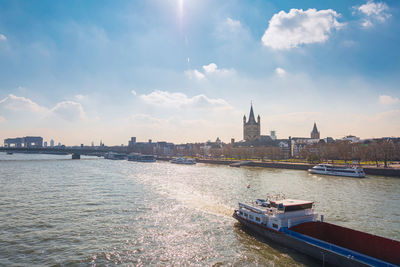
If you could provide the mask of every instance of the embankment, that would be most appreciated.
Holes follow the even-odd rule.
[[[277,162],[260,162],[254,161],[245,165],[248,166],[257,167],[272,168],[287,169],[302,170],[307,170],[313,167],[316,164],[299,163]],[[364,167],[364,170],[367,175],[376,175],[394,177],[400,177],[400,168],[384,168]],[[196,162],[201,163],[213,164],[228,165],[239,161],[225,160],[203,159],[197,159]],[[159,158],[159,160],[170,160],[165,158]]]

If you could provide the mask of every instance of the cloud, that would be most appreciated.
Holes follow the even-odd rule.
[[[205,78],[205,75],[199,71],[195,69],[191,70],[187,70],[184,72],[186,76],[190,79],[194,79],[201,80]]]
[[[0,107],[1,107],[7,110],[18,112],[24,112],[24,117],[27,111],[30,114],[37,114],[43,118],[47,118],[57,116],[65,120],[70,121],[85,119],[86,115],[81,104],[73,101],[64,101],[56,104],[53,108],[49,109],[45,107],[39,105],[28,98],[16,96],[12,94],[10,94],[0,101]]]
[[[131,90],[131,92],[135,97],[137,94],[138,93],[134,90]]]
[[[235,69],[223,69],[225,68],[219,69],[218,66],[214,63],[210,63],[210,64],[202,66],[203,70],[203,72],[199,71],[200,70],[194,69],[188,70],[184,72],[186,76],[190,79],[193,79],[202,80],[206,78],[206,75],[227,75],[235,73]]]
[[[140,97],[145,103],[157,106],[166,107],[178,107],[199,108],[203,109],[212,108],[227,108],[231,106],[224,100],[222,99],[212,99],[202,94],[195,96],[191,97],[191,98],[186,95],[182,93],[172,93],[165,91],[156,90],[147,95],[141,95]]]
[[[5,118],[1,116],[0,117],[0,123],[5,122]]]
[[[286,72],[283,68],[278,67],[275,69],[275,73],[282,77],[285,76]]]
[[[233,19],[229,17],[223,21],[218,24],[215,30],[215,34],[217,38],[224,40],[229,40],[236,39],[239,37],[242,39],[247,39],[249,36],[248,31],[243,27],[242,23],[238,20]]]
[[[235,20],[228,17],[224,23],[224,24],[228,30],[229,29],[231,32],[235,32],[241,30],[242,26],[240,21],[239,20]]]
[[[85,113],[81,104],[73,101],[64,101],[59,103],[54,107],[50,110],[51,114],[55,114],[67,121],[74,121],[79,120],[86,119],[86,117]]]
[[[376,4],[373,0],[369,0],[366,4],[359,6],[352,7],[355,9],[365,17],[362,21],[361,25],[365,28],[369,28],[373,26],[375,21],[376,22],[385,22],[389,17],[390,19],[391,15],[389,12],[389,8],[386,3],[382,2],[377,2]]]
[[[216,64],[215,63],[211,63],[208,65],[204,65],[203,68],[206,73],[215,72],[217,69],[218,68]]]
[[[380,95],[379,98],[379,103],[383,104],[384,105],[391,105],[395,104],[400,103],[400,99],[395,97],[393,97],[386,95]]]
[[[219,69],[218,67],[215,63],[211,63],[207,65],[204,65],[203,67],[203,71],[204,69],[205,74],[212,74],[223,75],[236,73],[234,69],[223,69],[225,68]]]
[[[9,94],[8,96],[1,100],[0,101],[0,107],[3,107],[9,110],[18,111],[41,112],[45,112],[46,108],[40,106],[31,100],[27,98],[23,97],[19,97],[12,94]]]
[[[269,25],[262,38],[262,43],[270,48],[280,50],[288,50],[297,47],[302,44],[322,43],[328,40],[330,34],[333,29],[339,29],[345,24],[337,22],[337,18],[341,16],[335,11],[331,9],[318,11],[315,9],[309,9],[305,11],[301,9],[291,9],[288,13],[281,11],[273,16],[269,22]]]
[[[1,34],[0,35],[0,41],[6,41],[7,39],[7,37],[5,35]]]

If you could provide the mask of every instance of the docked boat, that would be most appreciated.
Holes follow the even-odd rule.
[[[137,160],[139,162],[156,162],[156,159],[154,155],[140,155]]]
[[[184,164],[191,165],[196,164],[196,160],[194,159],[192,159],[180,157],[179,158],[175,158],[170,161],[171,163],[178,164]]]
[[[313,208],[314,202],[308,201],[291,199],[271,200],[265,200],[259,199],[253,204],[239,203],[239,208],[233,212],[233,217],[256,234],[266,238],[287,247],[291,248],[327,263],[338,266],[388,266],[392,267],[400,265],[400,242],[382,237],[327,223],[323,221],[323,216],[318,221],[318,215]]]
[[[104,155],[105,160],[106,159],[115,160],[123,160],[127,159],[127,155],[122,153],[108,152]]]
[[[128,161],[138,161],[138,160],[141,156],[141,154],[137,153],[129,153],[127,157]]]
[[[308,169],[309,173],[314,174],[332,175],[337,176],[341,176],[352,177],[361,178],[365,177],[365,173],[362,167],[350,167],[334,166],[330,164],[319,164],[310,169]]]
[[[9,155],[13,155],[13,152],[8,151],[6,154]]]

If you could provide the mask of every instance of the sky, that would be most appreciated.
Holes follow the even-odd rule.
[[[243,140],[243,115],[248,116],[252,102],[255,114],[261,116],[261,135],[267,135],[274,129],[278,138],[309,137],[315,121],[322,137],[341,138],[350,134],[363,138],[400,136],[400,1],[310,0],[283,1],[275,0],[180,0],[116,1],[86,0],[56,1],[52,0],[32,1],[0,0],[0,138],[38,136],[68,145],[99,143],[101,139],[106,145],[126,145],[131,136],[135,136],[140,143],[148,140],[179,143],[212,141],[218,137],[225,142]]]

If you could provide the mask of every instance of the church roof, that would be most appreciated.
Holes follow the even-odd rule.
[[[318,134],[319,133],[317,129],[316,123],[314,121],[314,124],[313,128],[312,133],[314,133]]]
[[[250,123],[256,123],[256,120],[255,119],[252,105],[251,105],[249,117],[248,123],[252,122]]]

